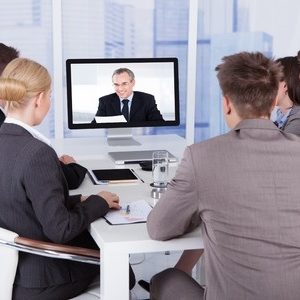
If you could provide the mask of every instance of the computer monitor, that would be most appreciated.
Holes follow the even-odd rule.
[[[179,109],[179,95],[178,62],[177,58],[169,57],[167,58],[106,58],[84,59],[67,59],[66,64],[67,94],[68,128],[73,129],[107,128],[108,144],[113,145],[126,145],[139,144],[132,137],[131,131],[133,127],[174,126],[178,126],[180,122]]]

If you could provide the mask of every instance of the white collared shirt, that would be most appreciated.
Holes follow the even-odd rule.
[[[22,127],[29,132],[32,136],[41,141],[45,143],[50,146],[51,146],[51,144],[50,140],[38,131],[32,127],[25,123],[21,121],[14,118],[8,117],[7,117],[4,122],[5,123],[15,124],[20,126]]]

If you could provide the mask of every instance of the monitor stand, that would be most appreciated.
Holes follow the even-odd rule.
[[[133,140],[132,133],[132,129],[130,128],[110,128],[112,129],[107,129],[107,139],[108,145],[113,146],[132,146],[141,145],[141,143],[140,143],[134,139]]]

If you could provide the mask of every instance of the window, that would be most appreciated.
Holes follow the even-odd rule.
[[[52,0],[46,0],[44,1],[40,0],[24,1],[20,0],[10,1],[0,0],[0,30],[1,42],[7,45],[14,47],[20,51],[20,55],[37,61],[46,67],[52,75],[53,68],[52,51]],[[50,112],[42,124],[38,128],[43,134],[49,137],[54,137],[54,109],[52,105]]]
[[[142,128],[134,129],[134,133],[147,134],[175,133],[185,136],[186,74],[188,23],[188,1],[131,1],[127,0],[117,1],[108,0],[104,1],[89,1],[83,6],[81,0],[63,0],[62,4],[63,22],[63,52],[64,61],[69,58],[116,58],[126,57],[130,58],[141,57],[163,57],[174,56],[179,58],[181,115],[181,127],[170,127]],[[78,136],[87,135],[86,131],[70,131],[67,127],[67,123],[65,118],[64,126],[65,136]],[[91,130],[88,134],[94,135],[105,134],[104,129],[100,130]]]

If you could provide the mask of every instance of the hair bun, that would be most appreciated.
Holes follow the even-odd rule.
[[[26,94],[27,90],[26,84],[22,81],[12,78],[0,77],[0,99],[11,102],[16,101],[14,102],[19,102],[23,100]]]

